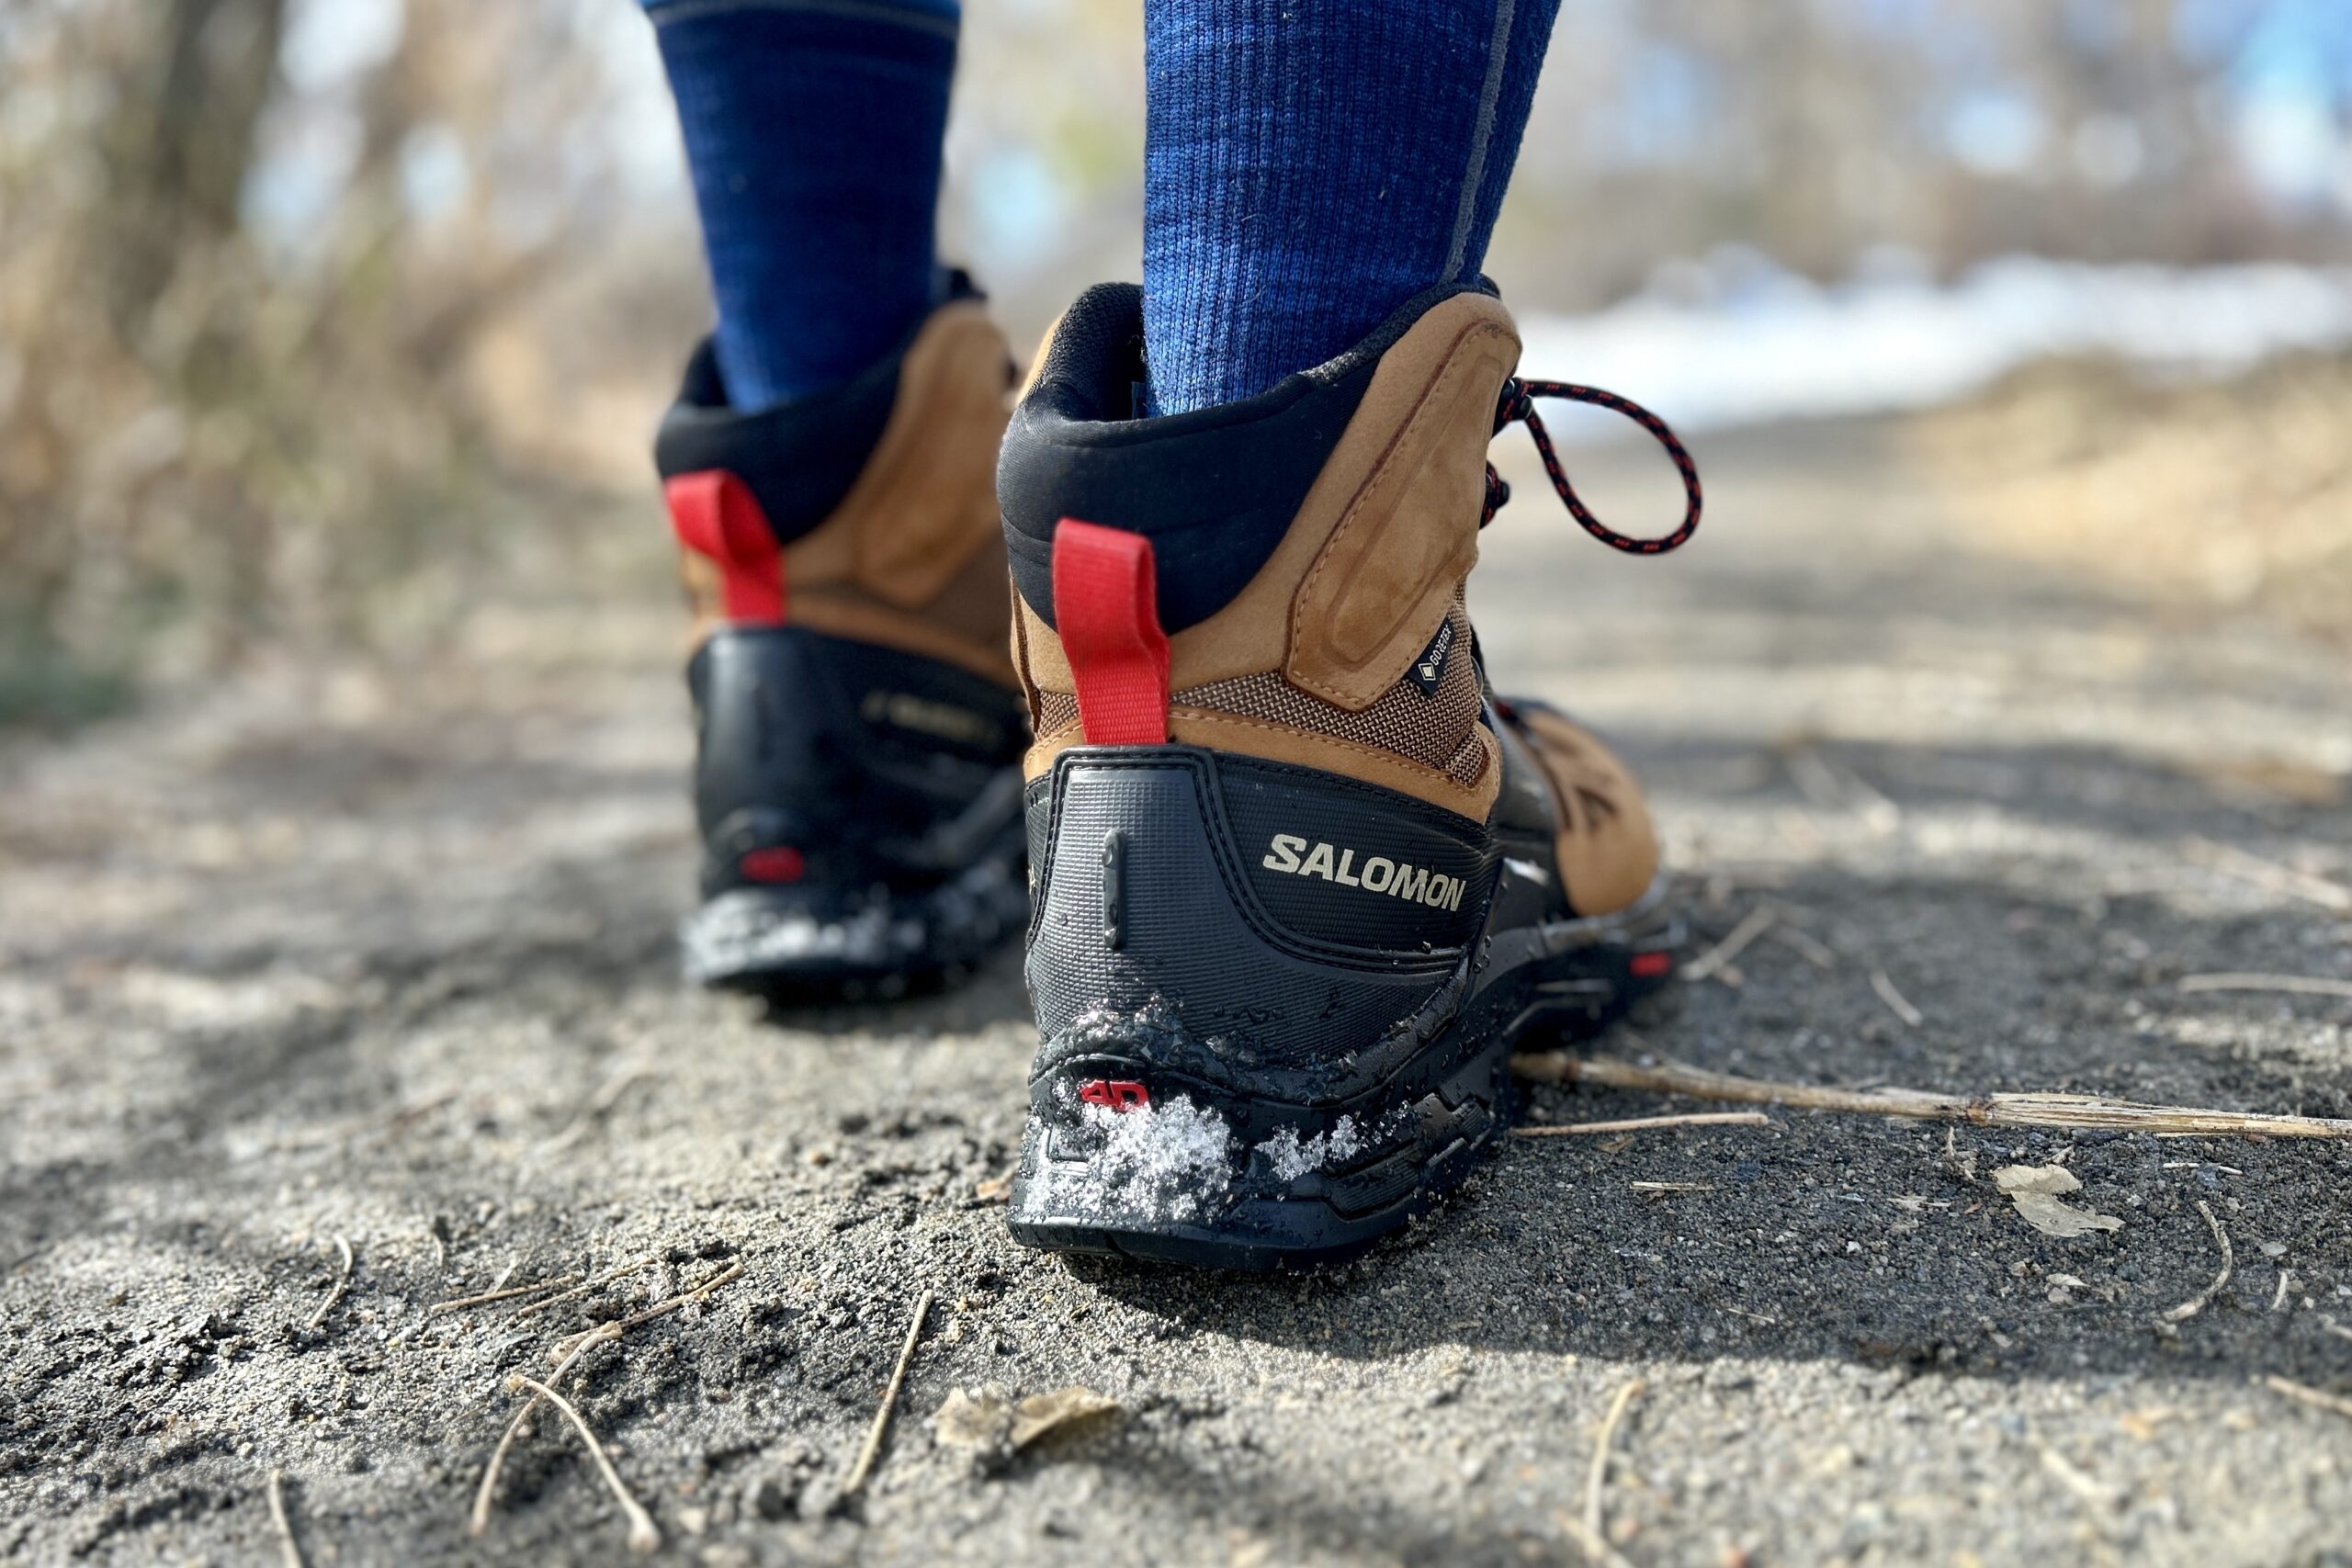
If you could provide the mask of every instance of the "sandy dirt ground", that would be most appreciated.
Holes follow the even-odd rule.
[[[1456,1201],[1359,1263],[1323,1276],[1236,1279],[1053,1259],[1012,1247],[1001,1221],[1034,1035],[1012,953],[951,994],[787,1013],[680,988],[669,935],[690,881],[678,621],[652,514],[571,522],[425,666],[392,672],[272,668],[54,745],[16,744],[0,780],[0,1560],[254,1563],[280,1551],[269,1477],[309,1563],[617,1562],[628,1527],[571,1430],[544,1418],[515,1442],[483,1535],[466,1529],[477,1482],[519,1398],[565,1336],[691,1296],[585,1353],[567,1384],[676,1562],[1294,1565],[1577,1562],[1597,1436],[1629,1382],[1598,1510],[1611,1560],[1638,1564],[2145,1562],[2214,1565],[2352,1562],[2352,1416],[2290,1398],[2266,1379],[2352,1395],[2352,1145],[2024,1134],[1775,1111],[1770,1125],[1512,1142]],[[2101,581],[1993,552],[1962,492],[1924,482],[1888,428],[1846,423],[1703,442],[1713,514],[1693,548],[1662,563],[1617,559],[1575,533],[1524,461],[1472,599],[1501,682],[1574,708],[1621,739],[1656,790],[1700,952],[1766,910],[1770,927],[1712,978],[1684,985],[1598,1048],[1806,1083],[2083,1091],[2232,1108],[2352,1115],[2352,999],[2182,987],[2184,976],[2244,971],[2352,980],[2352,687],[2344,656],[2265,620],[2161,612]],[[933,1417],[957,1389],[1019,1399],[1079,1384],[1119,1406],[1020,1448],[944,1440]],[[2120,1227],[2063,1238],[2032,1230],[1992,1183],[1997,1167],[2054,1162]],[[842,1484],[923,1293],[933,1299],[873,1478],[848,1498]],[[1663,465],[1631,448],[1579,457],[1604,504],[1665,503]],[[1528,1114],[1553,1122],[1716,1108],[1618,1092],[1541,1089]],[[645,1264],[527,1316],[528,1297],[436,1311],[438,1302]]]

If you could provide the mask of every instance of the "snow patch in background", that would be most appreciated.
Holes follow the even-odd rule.
[[[1825,288],[1788,273],[1751,252],[1735,252],[1662,272],[1654,290],[1589,316],[1534,316],[1523,323],[1522,374],[1605,387],[1652,408],[1679,428],[1694,430],[1930,407],[1965,396],[2020,365],[2049,356],[2112,356],[2156,374],[2214,376],[2241,371],[2284,351],[2352,344],[2352,269],[2265,264],[2187,269],[2148,265],[2094,265],[2018,256],[1985,263],[1949,288],[1934,285],[1899,257],[1878,257],[1849,282]],[[1542,410],[1566,441],[1616,434],[1597,418],[1571,418],[1547,403]]]

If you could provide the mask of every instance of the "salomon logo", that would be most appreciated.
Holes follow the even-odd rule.
[[[1466,885],[1462,878],[1375,855],[1365,860],[1358,871],[1354,849],[1340,850],[1327,842],[1312,843],[1299,835],[1275,834],[1261,864],[1272,871],[1304,877],[1315,877],[1440,909],[1459,910]]]

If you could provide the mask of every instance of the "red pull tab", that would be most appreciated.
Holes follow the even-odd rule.
[[[675,532],[683,546],[713,560],[720,570],[725,613],[733,621],[775,624],[786,619],[783,554],[757,498],[739,478],[725,469],[711,469],[676,476],[665,481],[664,491]]]
[[[1103,745],[1158,745],[1167,743],[1170,698],[1170,647],[1157,616],[1155,558],[1150,541],[1139,535],[1064,517],[1057,526],[1052,561],[1053,594],[1057,628],[1074,675],[1083,734],[1087,743]]]

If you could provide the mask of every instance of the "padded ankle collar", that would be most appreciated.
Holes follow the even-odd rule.
[[[811,530],[836,508],[862,472],[892,412],[905,355],[928,321],[926,316],[893,352],[841,387],[756,412],[731,407],[712,342],[707,338],[690,358],[680,392],[662,420],[655,443],[655,464],[663,479],[698,471],[723,468],[743,481],[755,495],[780,543],[789,543]],[[967,275],[957,271],[946,274],[942,306],[981,297]]]
[[[1135,412],[1146,377],[1140,288],[1131,284],[1102,284],[1084,292],[1057,324],[1006,434],[997,485],[1013,580],[1023,599],[1048,626],[1054,626],[1051,564],[1054,528],[1064,516],[1142,534],[1152,540],[1157,563],[1159,622],[1171,635],[1205,620],[1235,598],[1272,555],[1360,403],[1380,358],[1431,306],[1460,292],[1494,292],[1483,279],[1474,288],[1448,283],[1407,301],[1361,343],[1324,365],[1290,376],[1259,397],[1175,415],[1139,419]]]

